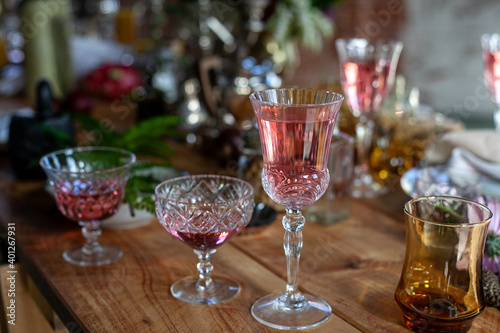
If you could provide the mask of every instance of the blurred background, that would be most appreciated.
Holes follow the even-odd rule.
[[[484,84],[483,63],[480,38],[483,33],[493,33],[499,30],[500,3],[492,0],[469,1],[465,0],[423,1],[397,0],[207,0],[174,1],[164,0],[89,0],[81,1],[59,0],[1,0],[0,10],[0,141],[4,148],[8,146],[11,117],[38,117],[38,121],[66,113],[88,130],[75,136],[78,144],[99,144],[105,142],[106,132],[120,133],[148,119],[159,116],[176,118],[162,133],[178,143],[187,145],[215,158],[226,168],[246,151],[256,149],[253,116],[247,95],[260,89],[295,86],[331,89],[342,94],[339,78],[339,65],[334,45],[336,38],[361,37],[374,41],[384,39],[400,39],[405,45],[398,65],[396,84],[376,118],[377,127],[372,144],[371,167],[376,178],[382,181],[399,176],[419,163],[426,145],[439,133],[466,128],[493,128],[493,113],[496,109]],[[341,130],[353,135],[356,121],[344,102],[340,122]],[[42,81],[49,84],[49,103],[40,85]],[[401,118],[398,110],[412,113],[410,118]]]

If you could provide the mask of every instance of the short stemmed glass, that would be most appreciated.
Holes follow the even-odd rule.
[[[377,42],[373,43],[361,38],[354,38],[350,39],[336,39],[336,47],[339,58],[341,81],[345,96],[352,113],[358,120],[356,127],[356,147],[358,160],[355,169],[355,174],[351,194],[355,197],[373,197],[384,193],[386,189],[381,185],[374,181],[369,171],[368,160],[374,126],[373,116],[381,107],[393,84],[398,61],[403,45],[400,41]]]
[[[341,95],[328,91],[300,89],[277,89],[256,92],[249,95],[258,124],[263,156],[262,184],[265,191],[273,201],[285,207],[286,213],[282,221],[285,230],[284,244],[287,266],[287,284],[285,293],[265,296],[254,303],[251,310],[253,316],[260,322],[276,329],[305,329],[324,324],[331,316],[331,308],[326,302],[317,297],[301,293],[298,288],[298,274],[300,254],[303,242],[301,230],[306,222],[301,210],[318,200],[325,192],[329,183],[329,172],[327,166],[328,156],[334,125],[343,99]]]
[[[481,41],[483,53],[485,83],[492,100],[497,105],[497,109],[494,113],[494,123],[496,131],[500,131],[500,34],[483,34],[481,37]]]
[[[171,287],[171,292],[174,297],[185,302],[197,304],[216,304],[231,300],[239,294],[239,284],[227,278],[212,276],[213,265],[210,260],[216,249],[243,229],[251,219],[254,205],[252,185],[239,179],[231,177],[214,175],[191,175],[193,176],[180,177],[165,181],[157,186],[155,191],[156,199],[156,213],[159,221],[168,232],[193,249],[199,260],[197,267],[199,276],[189,276],[175,282]]]
[[[130,169],[136,158],[133,153],[121,149],[106,147],[77,147],[56,151],[43,156],[40,161],[40,165],[45,172],[53,191],[58,209],[67,218],[78,223],[82,228],[82,233],[87,242],[81,247],[67,250],[63,252],[63,257],[66,261],[79,266],[96,266],[110,263],[122,257],[122,252],[119,248],[100,244],[97,240],[101,233],[101,221],[115,214],[123,202],[126,185]]]

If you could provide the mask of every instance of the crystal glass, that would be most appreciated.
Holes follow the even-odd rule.
[[[278,89],[255,92],[249,96],[258,124],[263,157],[262,184],[265,191],[274,202],[285,207],[286,214],[282,222],[285,230],[284,244],[287,266],[287,284],[285,293],[268,295],[256,301],[251,308],[252,315],[260,322],[271,327],[281,329],[305,329],[321,325],[331,317],[331,308],[326,302],[315,296],[302,294],[298,289],[298,271],[300,254],[303,242],[301,230],[306,222],[301,210],[318,200],[326,191],[330,177],[327,165],[329,152],[334,125],[343,99],[341,95],[329,91],[298,89]]]
[[[198,267],[198,276],[190,276],[177,281],[171,286],[171,292],[174,297],[185,302],[197,304],[216,304],[231,300],[239,294],[239,287],[237,283],[227,278],[212,276],[213,266],[210,261],[217,248],[243,229],[251,219],[254,205],[252,185],[240,179],[230,177],[213,175],[195,175],[171,179],[160,184],[155,188],[156,200],[156,213],[159,221],[168,232],[193,249],[199,260]]]
[[[373,197],[385,193],[386,188],[374,181],[370,173],[368,161],[374,126],[373,116],[380,109],[394,82],[395,73],[398,61],[403,45],[401,41],[390,41],[386,42],[380,41],[373,43],[361,38],[336,39],[336,47],[340,64],[341,81],[344,92],[352,113],[357,118],[356,131],[356,138],[357,162],[351,194],[355,197]]]
[[[500,131],[500,34],[483,34],[481,37],[481,41],[483,53],[484,71],[485,83],[492,100],[496,105],[497,109],[494,113],[494,123],[496,131]]]
[[[40,161],[40,165],[45,172],[52,187],[58,209],[67,218],[78,223],[82,228],[82,233],[87,242],[81,247],[67,250],[63,252],[63,258],[70,263],[82,266],[95,266],[111,263],[122,256],[122,252],[119,248],[100,244],[97,240],[101,233],[101,221],[115,214],[123,201],[127,181],[130,169],[136,158],[134,154],[121,149],[106,147],[79,147],[56,151],[43,156]]]
[[[395,299],[402,311],[404,325],[416,332],[467,332],[470,328],[473,320],[485,307],[482,283],[482,258],[488,225],[492,217],[492,213],[487,207],[475,202],[460,198],[434,196],[436,197],[421,197],[410,200],[405,206],[406,236],[406,247],[405,260],[400,280],[395,293]]]

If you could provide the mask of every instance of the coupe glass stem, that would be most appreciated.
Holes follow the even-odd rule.
[[[496,131],[500,131],[500,104],[497,104],[497,109],[494,113],[493,117],[494,119],[494,123],[495,129]]]
[[[369,173],[369,151],[371,144],[373,132],[374,125],[374,121],[370,119],[365,116],[361,116],[357,124],[355,129],[356,133],[356,144],[358,159],[359,170],[357,175],[358,179],[363,180],[367,178],[371,177]]]
[[[306,306],[308,303],[306,299],[298,290],[298,276],[300,255],[303,243],[302,231],[301,230],[305,223],[305,219],[300,210],[286,209],[286,214],[283,218],[282,223],[285,229],[284,244],[283,244],[286,257],[287,267],[287,282],[286,291],[279,299],[279,306],[294,309]]]
[[[205,292],[209,290],[213,286],[213,282],[212,278],[211,273],[213,269],[213,265],[210,260],[212,254],[216,252],[216,249],[206,251],[196,250],[193,251],[198,255],[199,263],[197,264],[197,268],[199,272],[199,279],[196,284],[196,289],[201,292]]]
[[[97,240],[102,233],[101,224],[99,221],[88,221],[84,222],[80,221],[79,224],[82,228],[82,234],[86,241],[86,242],[82,248],[82,252],[86,255],[90,256],[91,255],[96,255],[102,252],[103,250],[102,246]]]

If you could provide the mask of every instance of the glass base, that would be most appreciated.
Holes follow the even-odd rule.
[[[308,302],[305,307],[297,308],[291,308],[280,306],[280,302],[279,297],[282,295],[272,294],[259,299],[252,305],[251,312],[254,318],[263,324],[276,329],[289,330],[299,330],[312,328],[324,324],[331,316],[332,312],[330,306],[324,301],[312,295],[304,294]]]
[[[119,248],[112,246],[101,245],[100,250],[95,253],[91,254],[86,253],[80,248],[71,249],[64,251],[62,257],[68,262],[80,266],[98,266],[108,264],[122,257],[123,253]]]
[[[196,285],[199,279],[198,277],[191,276],[193,277],[187,277],[177,281],[172,285],[170,289],[173,296],[182,301],[195,304],[216,304],[228,301],[236,297],[239,293],[240,289],[237,283],[228,279],[220,277],[212,277],[212,285],[209,289],[204,291],[197,289]]]
[[[352,184],[351,192],[351,196],[357,198],[372,198],[388,193],[388,188],[379,184],[372,179],[371,176],[366,176],[363,178],[359,178],[354,180]]]

